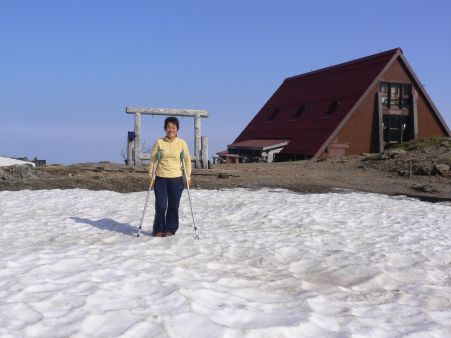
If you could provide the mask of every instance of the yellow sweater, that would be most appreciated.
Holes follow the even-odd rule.
[[[191,159],[187,145],[184,139],[176,137],[171,141],[166,137],[157,139],[152,149],[149,168],[149,176],[152,177],[156,161],[156,155],[159,149],[161,153],[161,158],[157,167],[156,176],[165,177],[178,177],[183,175],[182,168],[183,167],[180,156],[180,152],[184,151],[185,157],[186,172],[188,179],[190,179],[191,173]]]

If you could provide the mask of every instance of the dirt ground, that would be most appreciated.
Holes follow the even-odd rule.
[[[394,195],[405,195],[431,201],[451,201],[451,138],[441,138],[433,140],[409,143],[388,150],[382,154],[365,154],[332,159],[308,160],[278,163],[249,163],[213,165],[211,169],[194,169],[192,175],[192,188],[215,189],[241,187],[255,188],[260,187],[276,187],[309,193],[335,191],[340,188]],[[61,189],[80,188],[96,190],[111,190],[119,192],[131,192],[147,190],[147,167],[135,169],[129,168],[124,165],[107,162],[99,163],[82,163],[71,165],[51,165],[34,168],[26,166],[13,166],[0,168],[0,190],[43,189]]]

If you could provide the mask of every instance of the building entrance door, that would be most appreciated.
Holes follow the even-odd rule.
[[[407,115],[391,114],[383,114],[384,132],[384,141],[389,144],[394,143],[405,142],[410,139],[409,120]]]

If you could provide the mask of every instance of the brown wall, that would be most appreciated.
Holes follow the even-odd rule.
[[[435,135],[443,136],[447,136],[446,132],[442,126],[440,122],[433,113],[428,113],[432,110],[423,95],[419,94],[417,103],[418,107],[418,137],[420,138],[427,137]]]
[[[372,149],[372,144],[376,148],[377,134],[377,128],[373,128],[374,120],[376,117],[375,104],[375,96],[379,86],[375,86],[366,98],[354,112],[352,116],[338,133],[337,138],[337,142],[349,142],[349,148],[345,150],[347,155],[352,154],[359,154],[363,152],[377,151]]]
[[[371,89],[369,94],[355,111],[351,117],[340,130],[337,135],[336,141],[341,142],[349,142],[349,148],[345,150],[347,155],[352,154],[359,154],[363,152],[378,152],[378,139],[376,95],[380,87],[379,82]],[[408,72],[399,59],[397,59],[380,79],[380,81],[386,81],[406,83],[412,83],[418,94],[417,106],[418,122],[418,138],[428,137],[436,135],[446,136],[446,130],[442,127],[441,123],[427,102],[426,98],[421,94]]]

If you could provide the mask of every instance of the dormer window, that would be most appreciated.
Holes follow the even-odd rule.
[[[297,119],[306,111],[307,107],[307,105],[301,105],[293,114],[289,120],[290,121],[292,121]]]
[[[324,115],[325,116],[329,116],[333,114],[338,108],[341,104],[341,101],[337,100],[334,100],[330,105],[326,111]]]
[[[279,109],[275,109],[275,111],[274,109],[266,120],[265,123],[271,123],[275,118],[278,114],[279,113]]]

